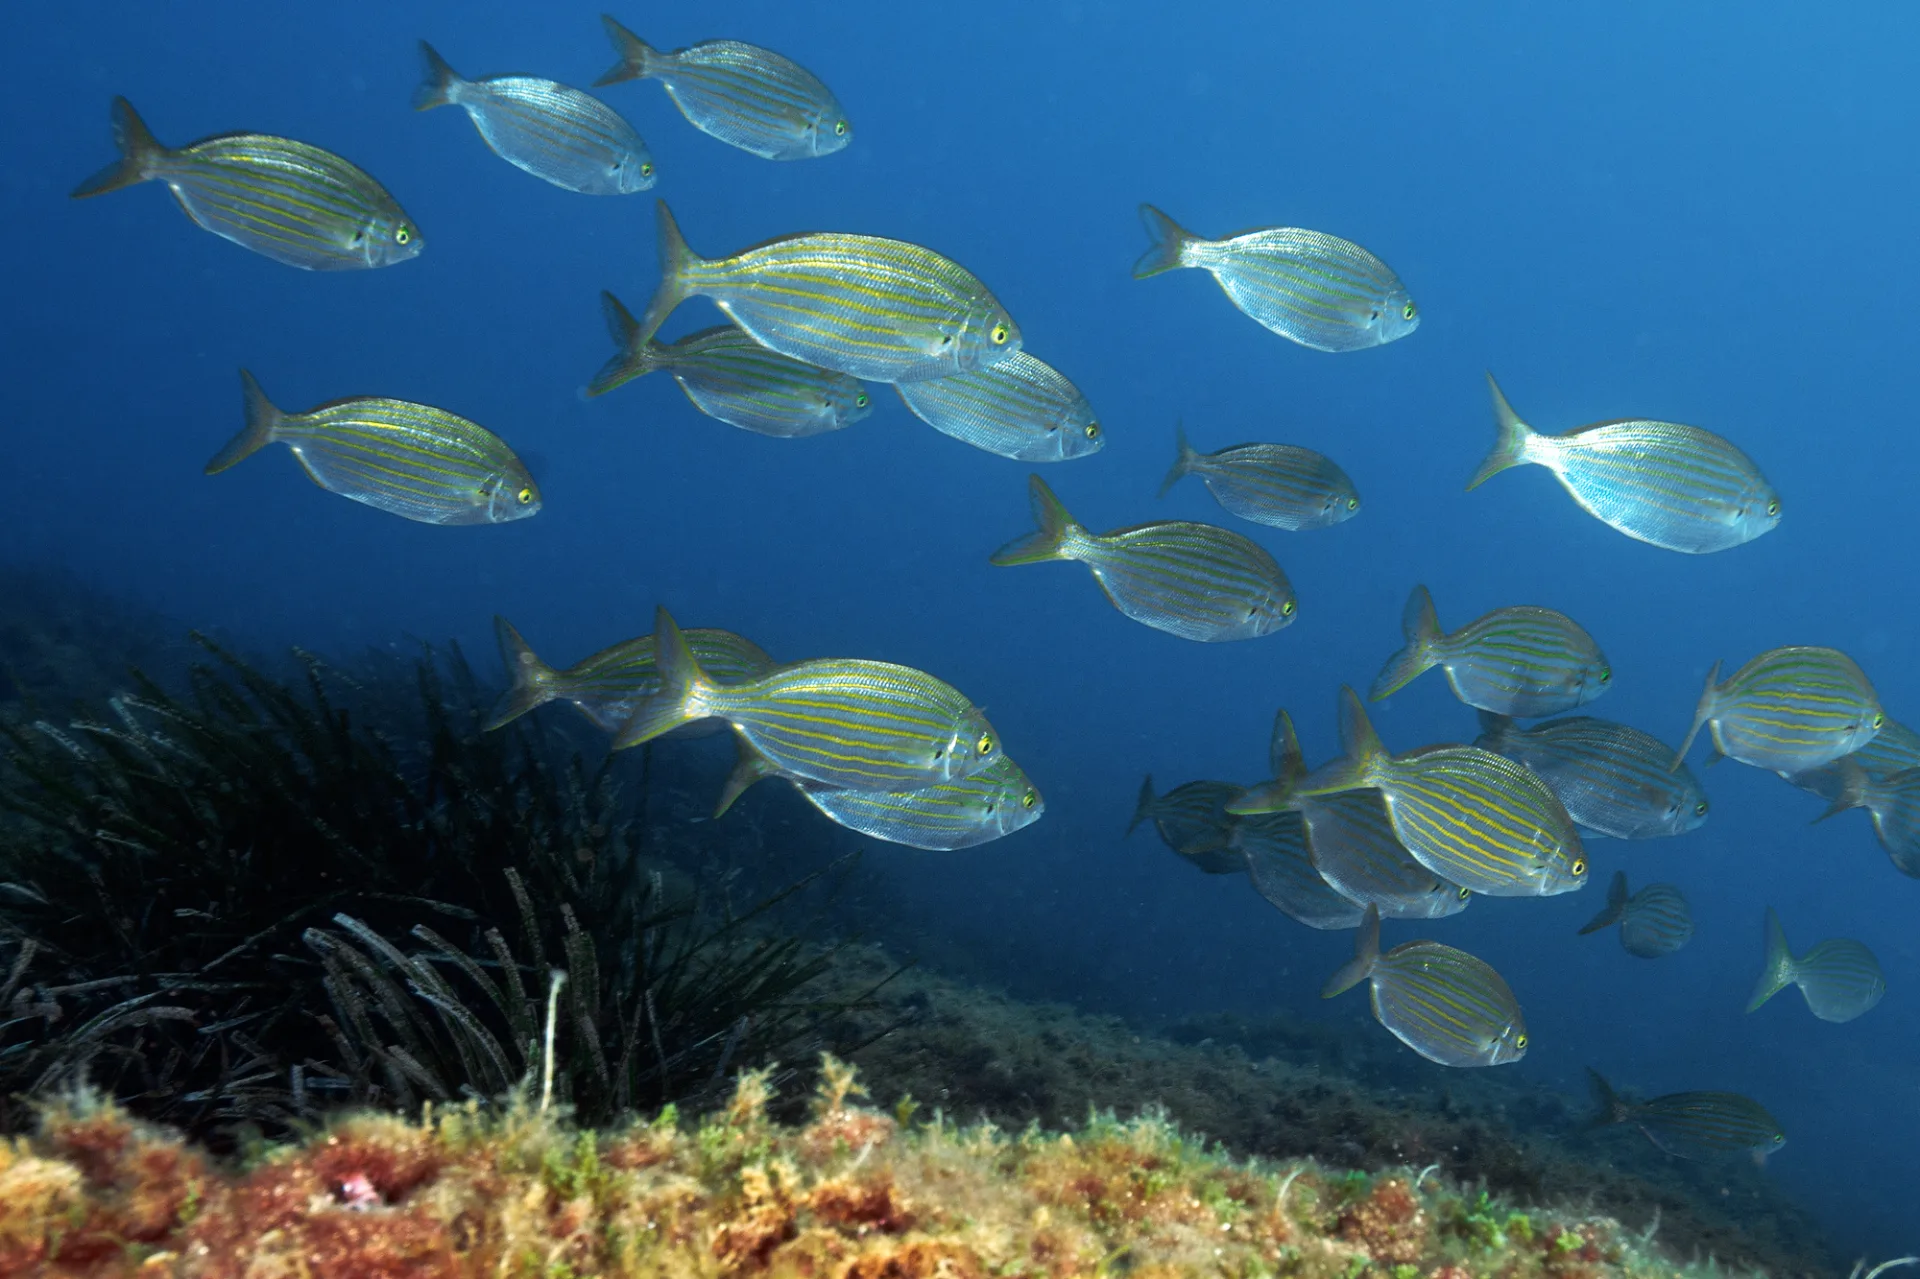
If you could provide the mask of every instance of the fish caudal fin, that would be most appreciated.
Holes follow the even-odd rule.
[[[1617,924],[1623,918],[1628,901],[1628,882],[1624,871],[1617,871],[1609,884],[1607,904],[1600,913],[1579,930],[1579,935],[1586,935]]]
[[[205,466],[204,473],[211,475],[226,470],[274,441],[276,428],[284,419],[284,414],[273,405],[251,373],[242,368],[245,425]]]
[[[1369,904],[1356,934],[1356,956],[1329,978],[1321,993],[1322,998],[1332,998],[1369,979],[1379,959],[1380,919],[1378,905]]]
[[[426,40],[420,40],[419,47],[424,66],[423,79],[412,96],[412,108],[417,111],[424,111],[454,103],[458,89],[466,83]]]
[[[1198,455],[1191,447],[1184,433],[1183,423],[1176,423],[1176,460],[1163,480],[1158,495],[1163,498],[1180,479],[1191,473]]]
[[[1870,779],[1866,769],[1850,756],[1843,756],[1836,762],[1835,767],[1839,782],[1839,790],[1827,810],[1817,817],[1809,824],[1818,824],[1853,808],[1867,806],[1866,792]]]
[[[1145,776],[1140,790],[1135,809],[1129,821],[1126,833],[1130,835],[1143,823],[1152,817],[1157,803],[1151,774]]]
[[[1765,951],[1762,970],[1746,1007],[1747,1013],[1752,1013],[1767,1002],[1772,996],[1796,980],[1794,964],[1782,926],[1776,911],[1768,907],[1765,929]]]
[[[1486,376],[1491,393],[1497,433],[1496,444],[1465,487],[1470,491],[1493,476],[1507,469],[1534,461],[1530,453],[1530,444],[1537,438],[1536,433],[1515,413],[1490,372]]]
[[[668,611],[663,607],[656,609],[655,652],[661,687],[657,694],[643,702],[613,740],[613,749],[624,749],[646,743],[680,726],[705,717],[708,713],[702,706],[703,695],[713,687]]]
[[[1301,781],[1295,791],[1296,796],[1306,797],[1343,792],[1372,786],[1382,765],[1390,758],[1372,725],[1358,696],[1350,686],[1343,686],[1340,695],[1339,728],[1344,754],[1313,772]]]
[[[1708,674],[1691,726],[1669,767],[1669,772],[1677,772],[1683,764],[1688,752],[1700,731],[1718,712],[1718,680],[1721,663],[1716,661]]]
[[[590,397],[602,395],[629,381],[645,375],[660,367],[651,337],[642,333],[640,324],[620,300],[608,291],[601,293],[602,308],[609,333],[616,346],[616,353],[602,367],[586,386],[586,394]]]
[[[1624,1122],[1629,1118],[1630,1109],[1627,1103],[1621,1099],[1608,1081],[1590,1066],[1586,1071],[1597,1111],[1584,1126],[1589,1129],[1604,1127]]]
[[[517,630],[503,617],[496,615],[494,620],[501,656],[511,681],[510,687],[497,703],[489,720],[483,727],[485,731],[496,730],[556,697],[553,683],[558,673],[536,655]]]
[[[594,82],[594,88],[650,76],[660,56],[656,50],[609,15],[602,14],[603,26],[619,58],[617,63]]]
[[[660,283],[638,327],[643,338],[650,338],[679,304],[688,297],[686,273],[702,261],[688,246],[667,204],[662,200],[657,202]]]
[[[1515,728],[1515,720],[1511,717],[1481,709],[1476,712],[1481,737],[1487,739],[1490,749],[1500,752],[1509,744],[1511,735]]]
[[[778,775],[778,770],[769,759],[744,736],[736,731],[735,738],[737,755],[736,764],[724,785],[713,815],[716,819],[724,815],[744,792],[765,778]]]
[[[1197,239],[1166,214],[1150,204],[1141,204],[1140,213],[1150,239],[1150,248],[1134,265],[1132,272],[1133,278],[1142,279],[1184,266],[1183,256],[1186,248]]]
[[[116,96],[112,103],[111,116],[114,139],[121,157],[76,186],[70,194],[71,198],[87,198],[113,191],[148,180],[152,176],[154,164],[166,156],[166,148],[159,144],[127,99]]]
[[[1416,585],[1403,610],[1403,634],[1407,645],[1388,659],[1370,687],[1369,700],[1381,700],[1403,687],[1435,664],[1438,657],[1436,649],[1443,636],[1429,592],[1423,585]]]
[[[1029,485],[1031,509],[1038,527],[1036,531],[1001,547],[990,556],[990,563],[999,566],[1013,566],[1074,558],[1065,549],[1069,538],[1081,528],[1040,476],[1032,474]]]

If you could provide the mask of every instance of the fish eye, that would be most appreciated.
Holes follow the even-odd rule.
[[[1601,667],[1597,673],[1597,678],[1600,683],[1604,684],[1610,682],[1612,672],[1610,667]]]
[[[1037,801],[1037,793],[1031,788],[1024,792],[1021,801],[1023,808],[1032,809]]]
[[[1703,800],[1695,805],[1694,811],[1696,816],[1704,816],[1708,813],[1709,806],[1707,802]]]
[[[1767,515],[1772,516],[1776,516],[1780,513],[1781,505],[1780,500],[1776,498],[1769,501],[1766,508]]]
[[[1576,877],[1582,876],[1586,874],[1588,869],[1588,864],[1584,858],[1576,858],[1571,864],[1570,869],[1572,874]]]
[[[1783,1145],[1786,1140],[1784,1133],[1780,1132],[1775,1132],[1771,1138],[1772,1143],[1776,1145]]]
[[[989,334],[991,341],[996,345],[1004,345],[1010,337],[1010,328],[1004,321],[994,325]]]
[[[1357,496],[1351,496],[1347,499],[1346,506],[1349,511],[1357,510],[1359,503]]]
[[[1294,600],[1287,600],[1282,605],[1280,611],[1282,616],[1291,616],[1295,613],[1297,606]]]
[[[529,504],[533,498],[533,489],[529,486],[522,486],[515,495],[518,502],[523,505]]]
[[[1877,730],[1883,727],[1886,718],[1884,713],[1877,713],[1872,717],[1871,724],[1872,727]]]
[[[1471,894],[1471,890],[1464,886],[1457,888],[1456,896],[1458,900],[1465,901],[1470,900]]]
[[[1402,309],[1402,316],[1403,320],[1410,321],[1414,319],[1417,313],[1417,308],[1410,300]]]
[[[1101,432],[1101,428],[1097,422],[1089,422],[1084,429],[1085,437],[1090,440],[1099,438]]]
[[[1516,1049],[1524,1050],[1528,1046],[1529,1037],[1523,1033],[1515,1037],[1513,1042]]]
[[[640,170],[642,176],[651,176],[654,171],[654,165],[649,161],[641,163]]]
[[[403,246],[409,244],[413,237],[411,230],[405,225],[401,225],[394,231],[394,238],[396,243]]]
[[[834,129],[836,136],[845,136],[849,129],[848,122],[844,119],[840,119],[835,122]]]
[[[856,395],[855,400],[856,407],[861,408],[867,407],[869,403],[869,396],[863,392]]]
[[[977,755],[984,756],[991,754],[994,748],[994,740],[991,734],[983,733],[977,740],[975,744]]]

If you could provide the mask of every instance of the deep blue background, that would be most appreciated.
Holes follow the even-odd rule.
[[[1267,439],[1321,447],[1357,480],[1366,508],[1350,525],[1298,536],[1251,528],[1291,572],[1303,609],[1293,628],[1255,643],[1196,646],[1125,621],[1076,566],[992,569],[986,553],[1027,528],[1025,468],[936,435],[881,389],[872,419],[825,439],[768,441],[699,417],[664,376],[589,403],[577,391],[608,354],[595,294],[610,287],[639,311],[655,282],[651,199],[574,196],[489,155],[459,111],[409,112],[420,35],[467,75],[520,70],[587,85],[612,59],[591,4],[215,4],[72,4],[15,11],[0,62],[8,559],[62,563],[202,627],[322,648],[455,636],[485,655],[496,610],[558,663],[646,629],[657,602],[688,624],[735,627],[781,658],[860,654],[928,667],[981,701],[1050,802],[1045,821],[1016,838],[959,855],[882,850],[901,931],[970,954],[1016,989],[1155,1020],[1218,1008],[1330,1018],[1376,1036],[1360,996],[1323,1006],[1313,996],[1350,944],[1286,922],[1238,882],[1200,878],[1145,834],[1120,838],[1140,777],[1257,779],[1273,708],[1289,706],[1315,759],[1330,751],[1336,686],[1367,681],[1397,642],[1406,591],[1426,581],[1449,627],[1506,603],[1554,605],[1584,621],[1613,659],[1616,689],[1592,709],[1678,740],[1709,664],[1785,643],[1837,644],[1862,660],[1894,715],[1920,721],[1911,576],[1915,444],[1909,421],[1916,282],[1916,11],[1616,4],[1587,17],[1557,6],[991,4],[966,11],[886,3],[645,5],[618,15],[663,48],[724,34],[785,50],[831,83],[855,121],[854,145],[827,160],[772,165],[695,132],[650,83],[604,92],[645,133],[689,242],[709,255],[803,228],[864,231],[924,242],[973,268],[1020,319],[1028,346],[1082,386],[1110,430],[1105,454],[1046,472],[1073,512],[1097,529],[1173,514],[1230,523],[1194,480],[1155,502],[1179,415],[1200,448]],[[1817,802],[1754,770],[1726,764],[1708,773],[1710,824],[1679,841],[1594,844],[1594,888],[1554,901],[1482,900],[1459,919],[1387,932],[1464,944],[1506,972],[1526,1006],[1535,1046],[1514,1072],[1574,1092],[1589,1061],[1636,1090],[1738,1088],[1765,1101],[1791,1134],[1772,1171],[1859,1252],[1915,1250],[1917,885],[1890,870],[1860,813],[1810,831]],[[236,128],[286,134],[342,151],[389,186],[428,238],[421,259],[376,273],[304,274],[193,229],[156,184],[76,205],[65,192],[112,156],[105,116],[111,94],[126,93],[165,143]],[[543,459],[544,513],[508,527],[426,528],[321,493],[277,449],[211,480],[199,468],[239,425],[241,364],[289,410],[350,393],[412,397],[472,416]],[[1543,430],[1631,414],[1704,424],[1739,442],[1785,494],[1785,522],[1759,543],[1698,559],[1635,544],[1582,515],[1537,468],[1461,490],[1492,438],[1481,369]],[[1395,266],[1424,311],[1421,330],[1394,346],[1337,357],[1290,345],[1238,314],[1200,272],[1132,282],[1143,199],[1205,234],[1290,223],[1355,238]],[[1867,941],[1888,971],[1885,1003],[1850,1026],[1816,1023],[1793,991],[1745,1017],[1765,904],[1778,904],[1796,949],[1837,934]],[[1690,949],[1655,964],[1575,933],[1617,867],[1684,887],[1699,925]],[[1377,716],[1392,748],[1470,735],[1473,719],[1430,674]],[[671,335],[715,318],[700,300],[669,322]]]

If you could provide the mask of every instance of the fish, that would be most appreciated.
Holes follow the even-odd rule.
[[[1306,822],[1298,811],[1277,811],[1232,818],[1230,845],[1242,854],[1253,886],[1270,904],[1302,924],[1321,930],[1345,930],[1358,926],[1364,917],[1363,905],[1345,896],[1321,876],[1310,852]],[[1301,749],[1290,717],[1283,708],[1277,713],[1270,748],[1270,767],[1276,782],[1284,786],[1298,780],[1305,772]]]
[[[1884,779],[1896,773],[1920,766],[1920,734],[1889,717],[1871,741],[1831,763],[1814,768],[1782,774],[1785,780],[1830,802],[1840,795],[1844,781],[1841,770],[1849,759],[1871,778]]]
[[[1810,1011],[1820,1020],[1837,1023],[1849,1022],[1873,1008],[1885,994],[1885,979],[1877,960],[1866,946],[1852,939],[1832,939],[1819,942],[1797,960],[1792,956],[1778,914],[1769,906],[1766,919],[1763,969],[1745,1009],[1751,1014],[1788,985],[1798,985]]]
[[[608,15],[601,18],[620,60],[595,82],[596,87],[637,79],[658,79],[684,117],[698,129],[729,144],[770,160],[794,160],[828,155],[843,149],[852,139],[852,125],[837,99],[815,75],[783,55],[757,46],[729,40],[709,40],[667,54],[655,49]]]
[[[1518,417],[1489,372],[1498,437],[1495,446],[1466,486],[1470,491],[1504,470],[1533,463],[1550,469],[1581,509],[1629,537],[1662,548],[1690,554],[1713,553],[1746,543],[1772,530],[1783,516],[1782,498],[1751,460],[1731,442],[1702,428],[1647,420],[1607,420],[1557,435],[1539,434]]]
[[[565,190],[594,195],[626,195],[650,189],[658,181],[654,162],[644,139],[622,116],[590,94],[550,80],[520,75],[499,75],[471,81],[463,78],[424,39],[418,43],[425,66],[424,78],[411,100],[416,112],[451,105],[462,107],[489,148],[516,167]]]
[[[303,413],[284,413],[271,402],[251,373],[242,369],[245,426],[203,469],[217,475],[274,442],[286,444],[308,477],[321,488],[412,521],[444,525],[500,523],[532,517],[542,509],[542,495],[528,469],[504,441],[477,424],[435,407],[379,397],[352,397],[329,402]]]
[[[1601,1074],[1589,1068],[1588,1072],[1599,1111],[1588,1127],[1628,1124],[1635,1126],[1659,1149],[1672,1156],[1694,1160],[1707,1160],[1735,1153],[1747,1153],[1758,1167],[1788,1140],[1778,1121],[1758,1103],[1738,1093],[1701,1091],[1673,1093],[1636,1103],[1623,1100]]]
[[[653,635],[646,635],[608,647],[565,669],[557,670],[540,659],[517,630],[505,619],[496,615],[494,622],[502,658],[512,683],[482,728],[490,732],[551,701],[570,701],[600,729],[612,734],[625,725],[639,705],[660,690]],[[754,643],[732,632],[716,628],[692,628],[682,634],[701,667],[718,683],[731,684],[769,672],[776,663]]]
[[[1044,814],[1044,800],[1022,769],[1003,752],[985,767],[966,777],[903,792],[877,792],[832,788],[801,779],[787,778],[797,791],[820,812],[838,824],[878,840],[931,851],[955,851],[991,842],[1029,826]],[[764,777],[781,775],[778,769],[743,736],[736,733],[740,759],[722,794],[715,816],[722,816],[742,792]]]
[[[821,659],[791,663],[731,685],[718,684],[700,665],[668,611],[656,610],[655,647],[661,691],[639,707],[613,740],[614,750],[638,746],[684,724],[710,717],[724,719],[783,774],[830,786],[873,791],[906,791],[964,778],[989,765],[1000,752],[1000,738],[981,711],[955,688],[924,672],[897,664],[860,659]]]
[[[704,414],[745,430],[780,438],[798,438],[842,429],[866,418],[873,410],[871,395],[857,379],[796,360],[767,349],[733,324],[713,326],[664,345],[642,332],[637,321],[614,294],[602,292],[603,312],[618,350],[587,387],[588,397],[598,396],[657,369],[667,369],[691,402]]]
[[[1218,503],[1229,512],[1249,521],[1290,531],[1327,527],[1352,518],[1360,509],[1360,497],[1348,476],[1327,457],[1308,448],[1280,444],[1241,444],[1203,455],[1192,448],[1181,426],[1176,425],[1176,460],[1161,484],[1160,497],[1188,474],[1198,475]]]
[[[1672,748],[1643,731],[1620,723],[1589,716],[1562,717],[1524,729],[1508,717],[1480,711],[1481,734],[1474,744],[1501,754],[1532,769],[1547,783],[1578,826],[1589,832],[1617,839],[1644,839],[1679,835],[1698,828],[1707,819],[1711,805],[1694,773],[1684,765],[1671,771]]]
[[[1843,757],[1825,768],[1833,770],[1838,778],[1830,806],[1815,822],[1824,821],[1854,807],[1867,808],[1880,844],[1897,870],[1910,877],[1920,878],[1920,766],[1888,774],[1876,774],[1858,760],[1864,751]]]
[[[1578,889],[1587,881],[1588,863],[1571,817],[1538,776],[1503,756],[1471,746],[1436,746],[1397,756],[1388,755],[1352,688],[1341,688],[1341,738],[1346,754],[1305,777],[1295,793],[1306,798],[1366,788],[1380,791],[1398,839],[1414,857],[1435,874],[1470,891],[1495,896],[1549,896]]]
[[[1211,241],[1191,234],[1158,208],[1144,203],[1139,209],[1150,240],[1150,248],[1133,266],[1133,277],[1140,280],[1174,269],[1191,267],[1209,271],[1236,307],[1268,329],[1310,349],[1340,353],[1382,345],[1407,336],[1419,327],[1420,315],[1404,284],[1383,261],[1357,244],[1325,233],[1289,227],[1262,228]]]
[[[1094,535],[1078,524],[1038,474],[1030,477],[1030,500],[1038,531],[1000,547],[989,560],[1000,567],[1064,560],[1085,563],[1111,604],[1130,619],[1183,638],[1204,643],[1258,638],[1292,624],[1298,604],[1284,571],[1262,547],[1236,532],[1198,523],[1159,520]]]
[[[1693,935],[1694,927],[1684,895],[1674,885],[1662,883],[1650,884],[1629,896],[1627,876],[1618,870],[1609,884],[1607,906],[1578,932],[1585,935],[1619,924],[1621,945],[1631,954],[1643,958],[1657,958],[1673,953],[1686,945]]]
[[[988,367],[945,377],[897,384],[896,390],[910,411],[933,428],[984,451],[1023,462],[1054,462],[1089,456],[1105,447],[1104,432],[1083,393],[1053,367],[1023,351]]]
[[[1825,765],[1870,743],[1881,730],[1887,718],[1869,679],[1851,659],[1836,649],[1813,646],[1774,648],[1752,658],[1722,684],[1718,660],[1711,667],[1691,725],[1670,766],[1677,770],[1703,726],[1708,728],[1717,753],[1774,772],[1795,773]]]
[[[1235,874],[1247,870],[1244,854],[1232,845],[1232,830],[1236,819],[1226,816],[1225,805],[1245,789],[1229,782],[1195,781],[1182,784],[1156,798],[1150,774],[1143,781],[1136,807],[1127,829],[1129,835],[1145,821],[1151,821],[1164,844],[1207,874]]]
[[[1595,700],[1611,686],[1611,666],[1591,636],[1571,618],[1553,609],[1519,605],[1492,611],[1449,635],[1441,629],[1428,589],[1417,584],[1404,608],[1402,626],[1407,645],[1390,657],[1371,687],[1370,700],[1382,700],[1437,664],[1442,668],[1457,698],[1470,706],[1503,715],[1533,717],[1558,713]]]
[[[672,311],[689,297],[707,296],[741,329],[765,346],[789,357],[868,381],[896,383],[976,371],[1010,357],[1021,349],[1022,336],[1011,316],[978,279],[956,263],[928,249],[906,242],[858,234],[806,233],[773,239],[726,258],[704,259],[691,252],[664,200],[658,206],[661,282],[640,324],[641,333],[654,334]]]
[[[75,187],[71,198],[90,198],[153,179],[165,183],[186,215],[199,227],[276,261],[310,271],[379,268],[412,259],[426,246],[418,226],[379,182],[342,157],[306,143],[268,135],[238,132],[214,135],[178,148],[160,145],[126,97],[115,97],[111,110],[113,133],[121,158]]]
[[[1356,957],[1327,981],[1321,997],[1330,998],[1368,980],[1374,1017],[1393,1035],[1429,1061],[1452,1067],[1494,1066],[1521,1060],[1530,1045],[1521,1008],[1506,982],[1489,964],[1465,952],[1433,941],[1412,941],[1380,953],[1380,910],[1369,905],[1356,935]]]

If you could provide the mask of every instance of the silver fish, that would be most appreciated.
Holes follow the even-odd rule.
[[[1151,821],[1164,844],[1208,874],[1236,874],[1247,869],[1244,854],[1233,845],[1232,832],[1237,820],[1225,814],[1225,804],[1242,794],[1244,788],[1231,783],[1204,780],[1185,783],[1157,797],[1150,774],[1143,781],[1135,809],[1126,831],[1129,835],[1145,821]]]
[[[1764,967],[1745,1010],[1751,1014],[1787,985],[1798,985],[1812,1014],[1821,1020],[1838,1023],[1853,1020],[1873,1008],[1885,994],[1885,979],[1877,961],[1867,946],[1850,939],[1833,939],[1819,942],[1797,960],[1792,956],[1776,911],[1767,909]]]
[[[1867,745],[1887,721],[1871,683],[1855,662],[1836,649],[1813,646],[1792,646],[1768,650],[1749,661],[1722,683],[1717,660],[1710,671],[1691,726],[1671,765],[1677,770],[1703,726],[1709,729],[1715,749],[1722,755],[1771,771],[1793,773],[1818,767]]]
[[[1764,1167],[1765,1159],[1786,1144],[1786,1135],[1776,1119],[1758,1103],[1740,1094],[1702,1091],[1673,1093],[1638,1103],[1622,1100],[1601,1075],[1588,1069],[1599,1110],[1592,1126],[1628,1123],[1638,1128],[1660,1151],[1682,1158],[1705,1160],[1736,1153],[1747,1153],[1756,1165]]]
[[[1693,935],[1694,928],[1687,902],[1678,887],[1658,882],[1629,895],[1625,872],[1616,872],[1609,886],[1607,906],[1578,932],[1583,936],[1618,924],[1622,947],[1637,957],[1656,958],[1671,954],[1686,945]]]
[[[1831,805],[1815,822],[1823,821],[1856,806],[1869,811],[1878,841],[1898,871],[1910,877],[1920,878],[1920,766],[1886,774],[1876,774],[1859,760],[1871,746],[1824,767],[1836,777]]]
[[[1588,716],[1564,717],[1523,729],[1510,718],[1480,711],[1481,734],[1474,744],[1522,763],[1541,776],[1579,826],[1594,833],[1618,839],[1643,839],[1678,835],[1696,828],[1706,820],[1711,805],[1690,768],[1671,769],[1672,749],[1650,735],[1626,725]]]
[[[1230,844],[1242,853],[1254,888],[1272,905],[1300,923],[1323,931],[1355,928],[1363,919],[1363,904],[1344,895],[1320,875],[1309,846],[1307,824],[1299,811],[1275,811],[1232,818]],[[1286,787],[1305,775],[1303,756],[1290,717],[1284,709],[1277,713],[1269,751],[1273,785]]]
[[[1428,589],[1416,585],[1402,613],[1406,647],[1390,657],[1370,689],[1370,700],[1381,700],[1435,665],[1442,667],[1457,698],[1469,705],[1499,714],[1526,717],[1554,714],[1594,700],[1610,687],[1611,667],[1591,636],[1567,615],[1534,605],[1496,609],[1450,634],[1441,630]]]
[[[1377,906],[1384,918],[1425,919],[1448,917],[1466,909],[1472,900],[1472,892],[1441,877],[1415,859],[1395,835],[1383,795],[1376,790],[1357,790],[1300,800],[1300,810],[1307,823],[1309,849],[1316,869],[1325,881],[1343,895],[1361,903]]]
[[[1020,461],[1055,462],[1091,455],[1105,446],[1104,433],[1084,395],[1053,367],[1023,351],[983,369],[932,379],[897,384],[896,389],[909,410],[933,428],[984,451]]]
[[[1871,741],[1831,763],[1814,768],[1782,774],[1786,781],[1832,802],[1842,792],[1842,766],[1850,760],[1872,778],[1883,779],[1908,769],[1920,767],[1920,734],[1889,717]]]
[[[1364,981],[1370,981],[1374,1015],[1393,1035],[1422,1056],[1443,1065],[1458,1067],[1491,1066],[1521,1060],[1529,1045],[1524,1018],[1509,986],[1491,966],[1463,951],[1431,941],[1411,941],[1383,954],[1379,951],[1380,919],[1378,907],[1368,906],[1356,938],[1356,957],[1330,979],[1321,994],[1329,999]]]
[[[1161,485],[1162,498],[1183,477],[1197,474],[1223,509],[1250,521],[1291,531],[1325,527],[1345,521],[1358,513],[1361,501],[1350,479],[1333,461],[1311,449],[1281,444],[1241,444],[1203,455],[1192,448],[1181,425],[1176,427],[1177,457]]]

